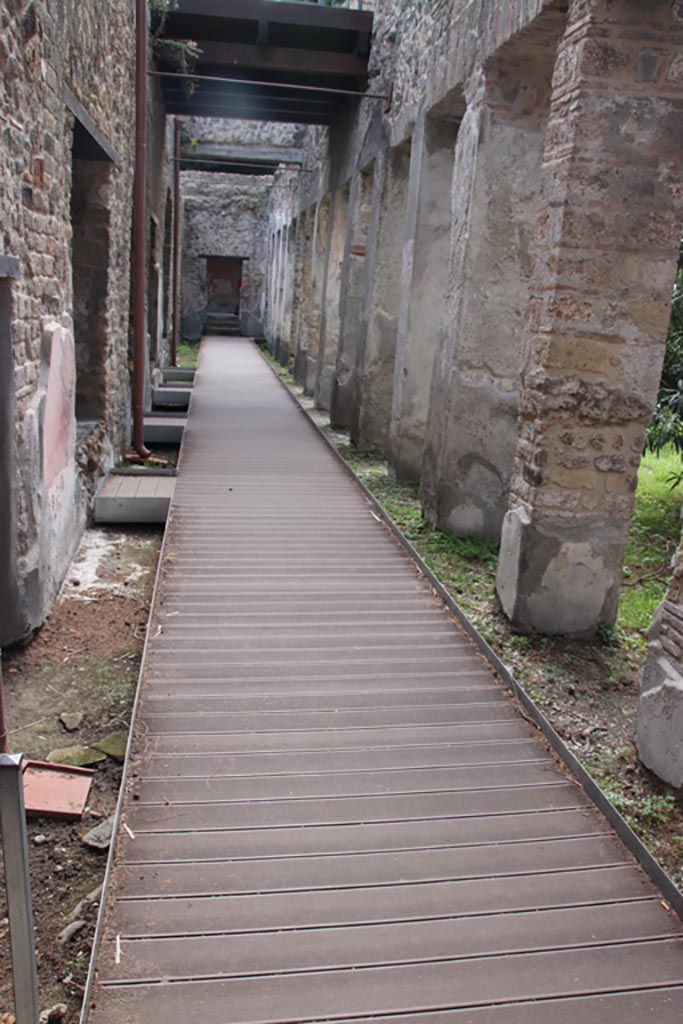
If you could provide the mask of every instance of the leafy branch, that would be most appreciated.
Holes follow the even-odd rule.
[[[184,75],[192,75],[202,51],[194,40],[167,38],[164,34],[166,24],[169,14],[179,6],[177,0],[150,0],[150,37],[152,51],[157,62]],[[188,96],[193,95],[197,88],[197,82],[187,77],[183,84]]]

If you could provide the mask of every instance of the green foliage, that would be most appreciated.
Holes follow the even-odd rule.
[[[295,388],[296,382],[289,366],[283,366],[275,357],[271,352],[265,340],[258,340],[256,343],[262,354],[271,365],[276,374],[290,387]]]
[[[644,830],[668,823],[676,809],[676,797],[671,793],[658,794],[654,793],[645,794],[639,792],[635,797],[624,791],[618,780],[611,778],[603,778],[599,780],[601,788],[631,828]]]
[[[658,455],[666,446],[672,446],[679,456],[683,456],[683,242],[673,292],[671,316],[657,405],[647,435],[647,448]],[[674,487],[683,480],[683,468],[679,465],[670,482]]]
[[[679,491],[672,492],[669,482],[671,475],[680,464],[680,457],[671,446],[663,448],[659,456],[648,452],[644,455],[639,471],[633,518],[625,556],[624,579],[619,608],[618,626],[621,633],[631,637],[635,646],[643,647],[654,612],[663,598],[670,573],[670,562],[679,540],[681,529],[680,515],[683,496]]]
[[[150,0],[150,37],[152,51],[157,62],[176,72],[186,75],[191,75],[195,70],[197,61],[202,52],[197,43],[191,40],[182,40],[165,38],[163,34],[168,15],[178,7],[178,0]],[[189,79],[185,79],[184,86],[186,92],[190,97],[196,89],[197,83]]]
[[[597,633],[598,637],[603,644],[608,645],[614,643],[618,640],[619,636],[618,630],[615,624],[610,623],[602,620],[598,622],[597,629]]]
[[[199,352],[200,343],[184,340],[177,346],[177,363],[178,367],[186,369],[195,369],[197,365]]]
[[[497,551],[486,541],[474,534],[464,538],[457,537],[438,529],[432,535],[430,545],[433,551],[451,555],[469,562],[479,562],[485,565],[495,566],[497,561]]]

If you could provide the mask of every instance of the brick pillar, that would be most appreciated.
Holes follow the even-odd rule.
[[[450,281],[443,329],[439,332],[426,435],[422,487],[425,514],[432,523],[463,537],[475,533],[497,543],[506,509],[515,453],[521,377],[528,353],[525,320],[531,270],[531,242],[541,206],[540,177],[552,75],[558,42],[566,21],[562,14],[551,10],[535,21],[532,32],[522,33],[467,84],[468,108],[458,134],[453,182]]]
[[[545,210],[538,221],[538,248],[527,325],[530,355],[524,376],[517,449],[509,509],[504,522],[497,586],[504,610],[517,626],[549,633],[588,634],[616,617],[622,564],[645,429],[656,398],[669,316],[682,216],[681,108],[683,104],[683,4],[660,0],[646,4],[628,0],[572,0],[566,33],[558,50],[544,160]]]
[[[668,783],[678,787],[683,786],[683,540],[675,555],[672,577],[664,600],[655,614],[649,636],[649,651],[643,677],[637,721],[636,740],[640,757],[646,765]]]

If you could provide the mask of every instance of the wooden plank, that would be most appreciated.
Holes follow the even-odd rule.
[[[425,746],[407,746],[398,744],[392,747],[353,749],[351,759],[348,750],[299,751],[270,753],[212,754],[165,754],[147,746],[149,773],[155,777],[169,777],[175,775],[204,778],[208,775],[244,776],[280,774],[284,775],[333,774],[354,768],[358,770],[374,770],[404,768],[417,769],[432,767],[456,767],[467,765],[520,763],[540,758],[537,739],[502,743],[498,740],[488,740],[477,743],[469,742],[456,747],[452,744],[437,744]]]
[[[143,1019],[163,1019],[166,1024],[186,1024],[188,1006],[201,1006],[204,1018],[219,1024],[260,1020],[277,1024],[293,1021],[337,1020],[370,1013],[484,1006],[504,1002],[634,990],[638,987],[665,986],[680,981],[681,940],[670,940],[582,949],[521,954],[405,966],[268,975],[266,984],[264,977],[135,986],[135,1003]],[[129,986],[101,986],[97,1018],[105,1024],[120,1020],[130,1007]],[[680,1020],[683,998],[683,989],[680,998],[668,1014],[671,1021]]]
[[[208,802],[178,803],[155,807],[132,805],[129,818],[138,838],[146,834],[152,837],[147,843],[136,843],[128,852],[129,858],[142,858],[142,849],[152,851],[148,859],[154,859],[155,837],[174,833],[183,834],[177,848],[183,851],[201,848],[203,857],[232,856],[229,832],[235,832],[236,853],[248,850],[252,841],[258,849],[277,845],[298,850],[300,846],[315,853],[343,847],[365,849],[420,845],[443,846],[486,842],[498,835],[501,842],[521,841],[530,835],[547,837],[604,832],[604,825],[594,812],[587,812],[586,799],[570,784],[549,787],[467,791],[463,792],[339,799],[325,803],[302,801],[235,803]],[[165,855],[171,857],[167,840],[163,840]]]
[[[119,873],[127,895],[177,897],[265,892],[300,891],[356,888],[360,886],[411,884],[448,880],[507,877],[577,868],[592,868],[629,863],[630,859],[618,842],[610,836],[599,835],[576,839],[547,840],[525,843],[433,850],[358,853],[354,856],[335,854],[293,858],[288,857],[228,861],[138,864],[119,864]]]
[[[203,976],[224,977],[264,973],[352,969],[393,964],[461,960],[479,956],[504,956],[513,953],[576,947],[598,947],[618,941],[627,935],[641,939],[676,935],[676,924],[670,919],[664,920],[655,901],[526,912],[349,927],[228,935],[195,936],[191,943]],[[136,974],[149,978],[167,975],[177,978],[188,977],[187,938],[171,939],[123,940],[120,964],[115,964],[115,943],[110,940],[102,964],[106,979],[130,979],[132,964]]]
[[[253,802],[285,800],[290,806],[296,802],[344,797],[382,796],[395,793],[459,792],[465,790],[507,789],[528,786],[555,786],[564,784],[564,776],[544,760],[504,765],[485,765],[415,770],[341,772],[321,775],[236,777],[232,776],[206,776],[199,791],[196,782],[186,777],[152,778],[138,776],[135,787],[136,806],[179,804],[188,800],[247,801]]]
[[[466,920],[475,914],[516,913],[521,911],[642,900],[659,902],[644,879],[628,865],[585,870],[569,870],[501,878],[489,877],[483,886],[479,880],[439,881],[415,886],[398,884],[345,889],[341,894],[333,890],[304,891],[232,896],[191,897],[185,900],[123,897],[115,903],[113,931],[126,935],[145,935],[238,934],[243,932],[328,927],[426,919],[459,918]]]

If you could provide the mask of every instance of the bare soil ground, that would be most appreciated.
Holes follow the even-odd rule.
[[[44,760],[51,751],[75,745],[85,745],[128,730],[144,641],[162,533],[160,529],[131,528],[123,530],[95,529],[87,531],[50,618],[27,646],[3,651],[3,668],[11,748],[33,759]],[[107,855],[84,846],[81,836],[114,812],[121,778],[122,764],[109,757],[97,764],[88,805],[82,820],[73,823],[30,818],[28,828],[41,1008],[65,1003],[69,1024],[78,1018],[98,909],[97,891],[103,880]],[[8,924],[4,884],[0,889],[0,1024],[12,1024],[12,991]],[[79,728],[69,733],[58,719],[63,712],[83,714]],[[68,941],[60,943],[57,937],[75,919],[85,922]]]

